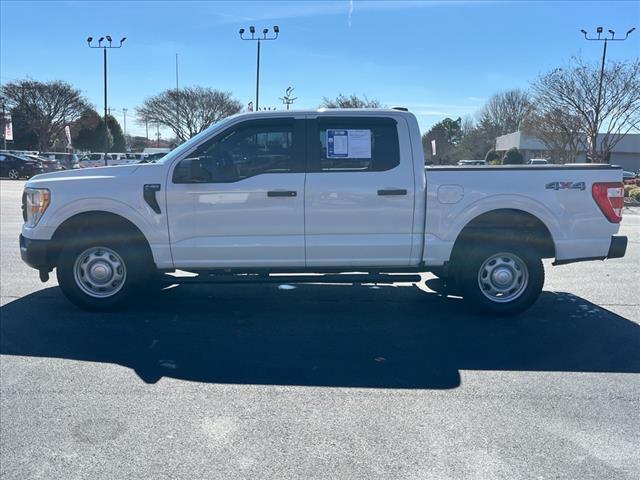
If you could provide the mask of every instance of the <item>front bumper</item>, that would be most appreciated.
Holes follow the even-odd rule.
[[[50,240],[36,240],[27,238],[20,234],[19,240],[21,259],[28,265],[33,268],[40,270],[50,270],[49,252]]]
[[[606,256],[590,257],[586,257],[570,259],[557,260],[553,262],[553,266],[586,261],[611,259],[616,258],[621,258],[625,255],[628,242],[628,238],[626,236],[612,235],[608,252]]]

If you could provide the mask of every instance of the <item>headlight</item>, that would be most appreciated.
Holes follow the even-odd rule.
[[[24,192],[25,225],[29,227],[35,227],[50,204],[50,192],[48,189],[26,188]]]

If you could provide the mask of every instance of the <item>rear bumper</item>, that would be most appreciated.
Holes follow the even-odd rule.
[[[628,240],[627,236],[612,236],[610,245],[608,253],[606,258],[612,259],[613,258],[620,258],[625,256]]]
[[[606,256],[590,257],[586,257],[571,259],[555,260],[552,265],[562,265],[579,262],[597,260],[601,260],[617,258],[621,258],[625,256],[628,240],[626,236],[613,235],[611,238],[608,252]]]
[[[19,241],[21,258],[25,263],[33,268],[41,270],[42,269],[50,270],[49,261],[49,248],[50,240],[37,240],[29,239],[20,234]]]

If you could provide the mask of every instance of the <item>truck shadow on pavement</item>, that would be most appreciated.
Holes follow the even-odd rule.
[[[58,288],[47,288],[0,307],[0,354],[45,357],[119,364],[133,369],[146,383],[154,383],[163,377],[214,383],[419,389],[459,387],[461,370],[552,371],[573,372],[640,372],[640,325],[568,293],[544,292],[534,308],[515,318],[488,318],[474,314],[459,299],[447,298],[409,286],[252,285],[206,286],[191,285],[168,289],[123,311],[106,314],[82,312],[66,301]]]

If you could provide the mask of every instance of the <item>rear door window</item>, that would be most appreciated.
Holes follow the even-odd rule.
[[[309,148],[309,172],[375,172],[391,170],[400,164],[400,155],[397,128],[397,122],[392,119],[357,117],[322,117],[311,121]]]

